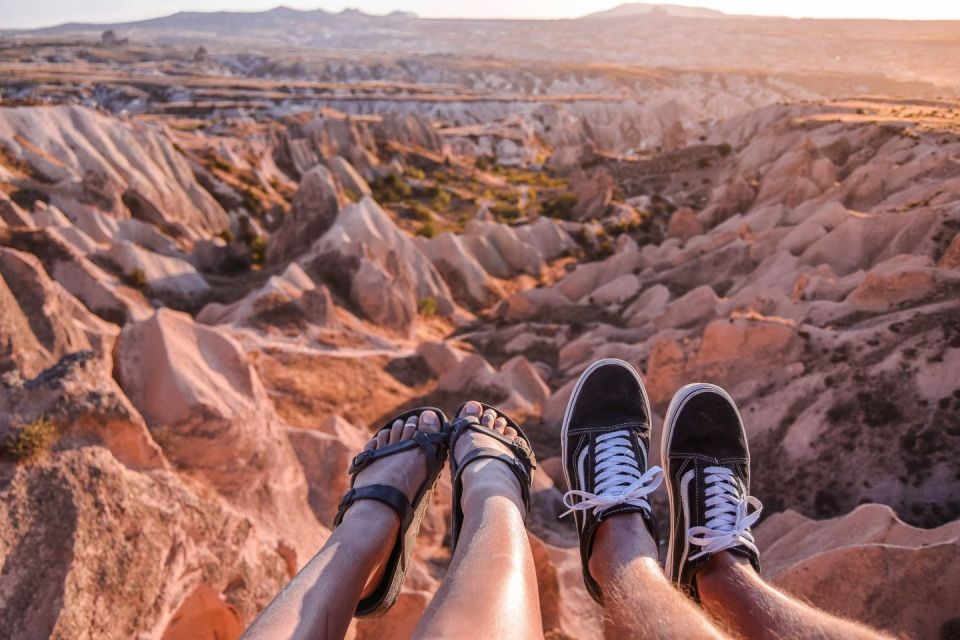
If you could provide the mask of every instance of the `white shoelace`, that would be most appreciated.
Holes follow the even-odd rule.
[[[579,490],[571,490],[564,494],[563,501],[568,510],[559,516],[563,517],[575,511],[585,511],[592,508],[596,516],[611,508],[623,504],[627,504],[648,509],[652,509],[645,498],[661,484],[663,470],[659,467],[652,467],[645,473],[641,473],[630,440],[630,434],[626,429],[598,436],[595,451],[595,493]]]
[[[747,495],[744,487],[731,470],[723,467],[707,467],[705,481],[707,488],[705,492],[707,509],[705,513],[707,520],[704,526],[697,526],[689,529],[687,536],[688,542],[702,547],[701,551],[688,558],[692,561],[709,554],[742,545],[758,553],[754,538],[749,529],[759,518],[763,507],[758,499]],[[755,509],[752,513],[747,513],[751,506]]]

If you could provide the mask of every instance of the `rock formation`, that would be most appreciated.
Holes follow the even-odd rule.
[[[557,517],[564,488],[556,435],[576,377],[598,357],[623,357],[642,371],[653,408],[654,440],[673,392],[694,379],[721,383],[737,399],[751,440],[753,490],[769,514],[758,529],[765,573],[775,584],[829,610],[913,637],[948,637],[956,631],[955,578],[960,492],[957,474],[960,350],[960,172],[955,100],[865,99],[833,101],[745,74],[657,71],[654,79],[593,68],[588,79],[573,71],[463,69],[411,59],[368,65],[340,60],[322,68],[337,82],[304,80],[314,68],[289,66],[283,80],[242,77],[264,61],[214,54],[158,63],[126,84],[124,67],[88,86],[91,61],[68,44],[16,44],[0,60],[30,70],[13,52],[69,49],[76,82],[23,80],[0,108],[0,577],[1,637],[235,637],[328,536],[353,456],[374,429],[402,409],[432,403],[450,414],[470,396],[502,407],[531,435],[540,460],[528,522],[548,637],[600,638],[602,614],[582,588],[575,531]],[[450,482],[441,478],[397,606],[384,618],[354,623],[351,638],[405,638],[431,600],[449,564]],[[37,99],[123,106],[123,114],[71,104],[27,106]],[[146,64],[124,44],[108,52],[135,70]],[[309,109],[316,92],[345,111]],[[62,78],[62,63],[48,62],[43,73]],[[205,75],[167,75],[194,65]]]

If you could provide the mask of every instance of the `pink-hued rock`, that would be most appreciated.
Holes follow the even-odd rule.
[[[235,619],[229,630],[250,622],[258,610],[271,600],[289,575],[275,538],[264,533],[215,497],[196,492],[173,471],[136,472],[126,467],[102,447],[91,446],[55,454],[37,463],[9,469],[9,479],[0,492],[0,557],[4,565],[4,607],[0,608],[0,636],[13,639],[93,636],[118,640],[144,634],[159,638],[170,625],[176,628],[175,615],[201,589],[208,590],[207,612],[219,611],[220,616],[201,616],[195,624],[192,637],[213,637],[212,632],[222,626],[225,609]]]
[[[716,313],[716,308],[719,301],[713,289],[707,284],[692,290],[670,303],[656,316],[655,324],[658,329],[673,328],[681,328],[688,325],[703,322],[714,317]]]
[[[668,226],[667,233],[667,237],[676,238],[685,241],[702,233],[703,229],[702,223],[697,217],[694,211],[688,207],[683,207],[678,209],[671,215]]]
[[[304,175],[293,201],[291,209],[285,218],[281,227],[269,239],[266,258],[269,264],[279,264],[297,257],[304,252],[334,224],[340,209],[338,192],[331,172],[319,164]]]
[[[579,550],[575,547],[560,548],[543,542],[534,535],[529,535],[537,572],[541,612],[545,634],[549,637],[565,637],[589,639],[602,637],[602,610],[587,593],[583,583]]]
[[[323,286],[317,286],[297,263],[291,263],[280,276],[273,276],[260,288],[251,292],[237,302],[227,305],[214,302],[204,307],[197,317],[197,321],[206,324],[228,324],[251,327],[269,332],[298,336],[308,332],[313,327],[327,327],[336,323],[334,304],[328,289]]]
[[[261,382],[237,342],[219,330],[195,323],[186,314],[161,309],[149,320],[127,325],[121,334],[116,353],[118,381],[141,413],[171,462],[200,476],[232,503],[287,537],[287,545],[296,550],[300,564],[309,559],[321,537],[321,530],[307,504],[307,485],[299,464]]]
[[[432,597],[430,592],[405,588],[401,591],[396,603],[383,617],[370,619],[357,620],[355,640],[404,640],[411,637],[424,612]]]
[[[211,195],[198,184],[184,157],[178,153],[165,133],[127,120],[122,121],[87,107],[70,105],[6,108],[0,114],[0,138],[21,141],[15,148],[19,160],[31,166],[35,172],[57,186],[53,188],[59,208],[67,210],[60,201],[75,203],[96,202],[103,209],[118,217],[138,217],[136,200],[152,209],[159,218],[155,221],[179,224],[193,233],[217,233],[229,224],[227,215]]]
[[[116,333],[116,328],[93,315],[61,286],[50,279],[39,260],[32,255],[0,246],[0,304],[4,310],[0,317],[0,347],[4,356],[0,366],[4,370],[16,370],[23,378],[32,378],[67,354],[88,350],[100,350],[108,347]]]
[[[874,267],[846,298],[859,311],[883,311],[905,302],[921,299],[933,293],[937,286],[930,258],[901,255],[890,259]]]
[[[941,269],[945,269],[956,270],[960,269],[960,231],[954,235],[951,242],[940,258],[937,264]]]
[[[425,300],[432,300],[438,314],[448,316],[454,313],[454,305],[449,289],[429,259],[409,236],[400,231],[383,209],[369,196],[359,202],[344,207],[330,228],[299,261],[314,280],[325,284],[348,299],[363,316],[379,325],[408,333],[417,317],[419,304]]]
[[[960,580],[954,571],[944,570],[960,561],[960,521],[930,530],[918,529],[904,524],[888,506],[864,505],[850,513],[830,520],[815,521],[792,512],[777,514],[767,519],[757,530],[766,577],[778,586],[831,613],[862,621],[894,634],[919,638],[938,637],[955,613]]]
[[[570,187],[577,197],[577,203],[573,213],[575,220],[582,220],[597,219],[602,217],[612,198],[615,184],[612,176],[607,168],[599,167],[588,173],[580,169],[570,179]]]
[[[300,462],[308,484],[310,505],[320,522],[327,527],[332,527],[341,497],[349,488],[348,468],[353,457],[362,450],[370,436],[337,416],[332,416],[315,430],[288,428],[285,433]]]
[[[446,342],[424,342],[417,347],[416,354],[422,358],[433,375],[440,377],[447,371],[456,367],[458,363],[466,357],[466,353],[452,346]]]
[[[456,392],[465,398],[472,397],[497,406],[517,417],[530,415],[536,413],[549,394],[549,388],[543,380],[539,371],[522,356],[517,356],[505,363],[498,371],[479,355],[471,354],[461,360],[452,368],[447,370],[439,379],[438,390],[450,393]]]
[[[605,284],[592,292],[588,297],[590,303],[603,306],[622,303],[633,297],[640,291],[641,285],[638,277],[631,274],[625,274],[612,281]]]
[[[717,320],[706,326],[698,348],[694,351],[673,340],[658,340],[652,347],[645,380],[651,404],[661,411],[677,389],[692,381],[708,381],[730,386],[742,381],[742,371],[765,372],[781,370],[784,365],[790,362],[798,346],[797,330],[790,326],[772,321],[739,320],[735,321]]]

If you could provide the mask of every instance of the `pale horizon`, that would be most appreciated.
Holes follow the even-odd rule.
[[[71,0],[51,0],[39,6],[3,0],[0,4],[0,12],[3,16],[0,29],[28,29],[48,27],[70,22],[95,23],[121,23],[161,17],[182,11],[209,12],[225,11],[248,12],[264,11],[281,6],[302,10],[322,9],[336,13],[345,9],[358,9],[366,13],[384,15],[394,11],[410,12],[424,18],[504,19],[563,19],[576,18],[625,4],[617,0],[561,0],[544,7],[542,3],[528,0],[464,0],[453,7],[435,0],[354,0],[348,3],[326,3],[292,0],[281,2],[274,0],[163,0],[156,1],[90,0],[81,7]],[[677,2],[663,3],[718,10],[731,15],[776,16],[792,18],[841,19],[933,20],[960,20],[960,2],[950,7],[938,0],[919,0],[909,3],[900,3],[895,7],[877,7],[874,2],[812,0],[804,2],[793,0],[773,4],[766,0],[705,0],[698,2]]]

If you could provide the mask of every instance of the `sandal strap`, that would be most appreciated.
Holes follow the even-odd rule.
[[[444,432],[428,433],[417,430],[411,438],[391,444],[381,449],[363,450],[354,457],[348,470],[349,475],[354,476],[375,461],[419,446],[423,452],[427,463],[427,474],[431,476],[444,461],[444,446],[448,436]]]
[[[357,500],[374,500],[390,506],[398,515],[401,521],[400,532],[405,531],[411,523],[413,515],[413,508],[408,499],[402,492],[392,486],[380,484],[374,484],[351,489],[344,495],[339,504],[338,511],[334,520],[334,526],[339,526],[346,511]]]
[[[454,451],[456,443],[460,436],[468,430],[472,430],[495,439],[509,447],[525,465],[528,477],[537,466],[529,442],[521,436],[511,440],[501,433],[482,425],[476,416],[468,416],[457,419],[452,426],[452,433],[450,445],[450,451]],[[466,458],[455,464],[459,467],[463,467]]]
[[[510,468],[520,483],[522,496],[526,508],[529,512],[531,476],[524,461],[501,450],[488,447],[481,447],[472,450],[464,456],[463,460],[458,464],[453,479],[454,486],[458,486],[463,472],[472,463],[482,459],[491,459],[503,462]]]

